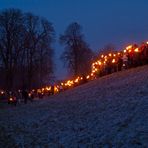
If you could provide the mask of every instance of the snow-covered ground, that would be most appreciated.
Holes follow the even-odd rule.
[[[4,148],[8,147],[12,148],[16,147],[23,148],[76,148],[108,148],[113,147],[118,148],[122,147],[129,148],[135,147],[148,148],[148,66],[144,66],[142,67],[133,69],[109,75],[80,86],[57,95],[25,105],[21,105],[21,106],[4,108],[0,109],[0,147]]]

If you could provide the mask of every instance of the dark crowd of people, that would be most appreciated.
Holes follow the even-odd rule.
[[[126,69],[127,69],[148,64],[148,43],[143,43],[139,48],[136,44],[128,46],[126,49],[120,52],[113,53],[109,53],[106,55],[101,55],[101,57],[98,61],[93,63],[91,76],[94,77],[99,77],[119,71]]]
[[[30,92],[29,92],[26,90],[19,90],[17,91],[4,91],[6,92],[2,91],[1,92],[1,98],[7,99],[9,105],[10,104],[14,105],[17,106],[15,105],[22,103],[20,102],[24,102],[26,105],[28,101],[31,101],[32,102],[34,98],[34,94]]]
[[[0,94],[0,99],[3,100],[7,100],[9,105],[10,104],[17,106],[15,105],[23,103],[26,104],[29,102],[33,102],[35,98],[41,99],[46,96],[54,95],[55,93],[55,87],[53,86],[49,86],[51,87],[47,89],[41,88],[43,89],[33,89],[29,91],[30,90],[25,89],[14,91],[2,91],[1,89]]]

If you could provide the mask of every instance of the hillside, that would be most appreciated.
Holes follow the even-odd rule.
[[[110,147],[148,147],[148,66],[145,66],[116,73],[103,77],[57,95],[25,105],[0,109],[0,147],[41,147],[47,147],[56,148],[61,147],[68,148],[87,147],[94,148],[103,147],[107,148]]]

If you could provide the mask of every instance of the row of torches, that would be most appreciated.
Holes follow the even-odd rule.
[[[97,67],[105,66],[108,60],[109,59],[110,59],[112,64],[116,64],[117,62],[117,58],[122,55],[122,56],[127,54],[128,53],[138,53],[140,52],[140,48],[136,47],[132,46],[134,45],[130,45],[128,46],[124,49],[125,50],[119,52],[106,54],[107,55],[102,54],[99,58],[98,60],[93,63],[92,64],[92,69],[90,74],[86,76],[86,80],[92,80],[96,78],[95,75],[95,73],[100,69]],[[54,93],[56,93],[61,92],[59,91],[65,87],[68,88],[70,88],[80,83],[80,81],[83,81],[84,77],[78,76],[76,79],[72,80],[68,80],[57,85],[54,85]],[[51,90],[51,86],[43,88],[42,87],[42,91],[46,90],[50,91]],[[144,43],[147,45],[148,45],[148,42]],[[38,91],[41,91],[41,89],[38,89]]]
[[[94,76],[95,74],[99,69],[97,67],[101,66],[105,66],[108,60],[109,59],[110,59],[112,64],[116,64],[117,63],[117,59],[120,55],[120,57],[124,55],[127,55],[127,53],[139,53],[141,52],[140,49],[141,48],[135,47],[135,49],[133,45],[130,45],[128,46],[122,51],[115,53],[110,53],[106,55],[104,55],[102,54],[99,60],[93,63],[92,64],[92,69],[91,76]],[[146,42],[146,45],[148,45],[148,42]]]
[[[76,79],[72,80],[68,80],[64,82],[59,83],[61,84],[54,85],[54,94],[59,93],[59,92],[64,90],[64,87],[66,89],[71,88],[75,85],[78,85],[81,80],[82,82],[83,78],[84,77],[79,77],[79,75]],[[51,87],[53,86],[46,86],[46,87],[39,89],[37,89],[38,94],[39,93],[50,92],[52,88]],[[34,90],[33,90],[31,91],[36,91]]]
[[[138,53],[140,52],[140,48],[136,47],[132,46],[134,45],[130,45],[128,46],[122,51],[114,53],[109,53],[105,55],[103,54],[100,56],[99,56],[98,60],[93,63],[92,64],[92,69],[90,74],[85,77],[85,78],[87,81],[92,80],[96,78],[95,75],[101,66],[105,66],[109,60],[112,64],[117,64],[117,58],[127,54],[128,53]],[[65,81],[53,86],[54,87],[54,94],[58,93],[63,90],[67,90],[66,89],[71,88],[80,84],[81,81],[83,81],[84,77],[78,76],[78,77],[72,80],[69,80]],[[41,93],[44,94],[46,92],[50,92],[52,88],[51,88],[52,86],[47,86],[39,89],[37,89],[37,93]],[[31,92],[35,92],[34,88]],[[146,42],[145,45],[148,45],[148,42]],[[4,91],[1,91],[1,95],[3,92]],[[30,92],[29,95],[31,95]],[[67,88],[65,89],[63,88]]]

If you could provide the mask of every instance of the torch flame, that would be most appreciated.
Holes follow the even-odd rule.
[[[130,45],[125,48],[128,50],[132,48],[132,45]]]
[[[114,58],[112,61],[112,63],[115,63],[116,62]]]
[[[139,52],[139,49],[137,48],[133,51],[138,52]]]

